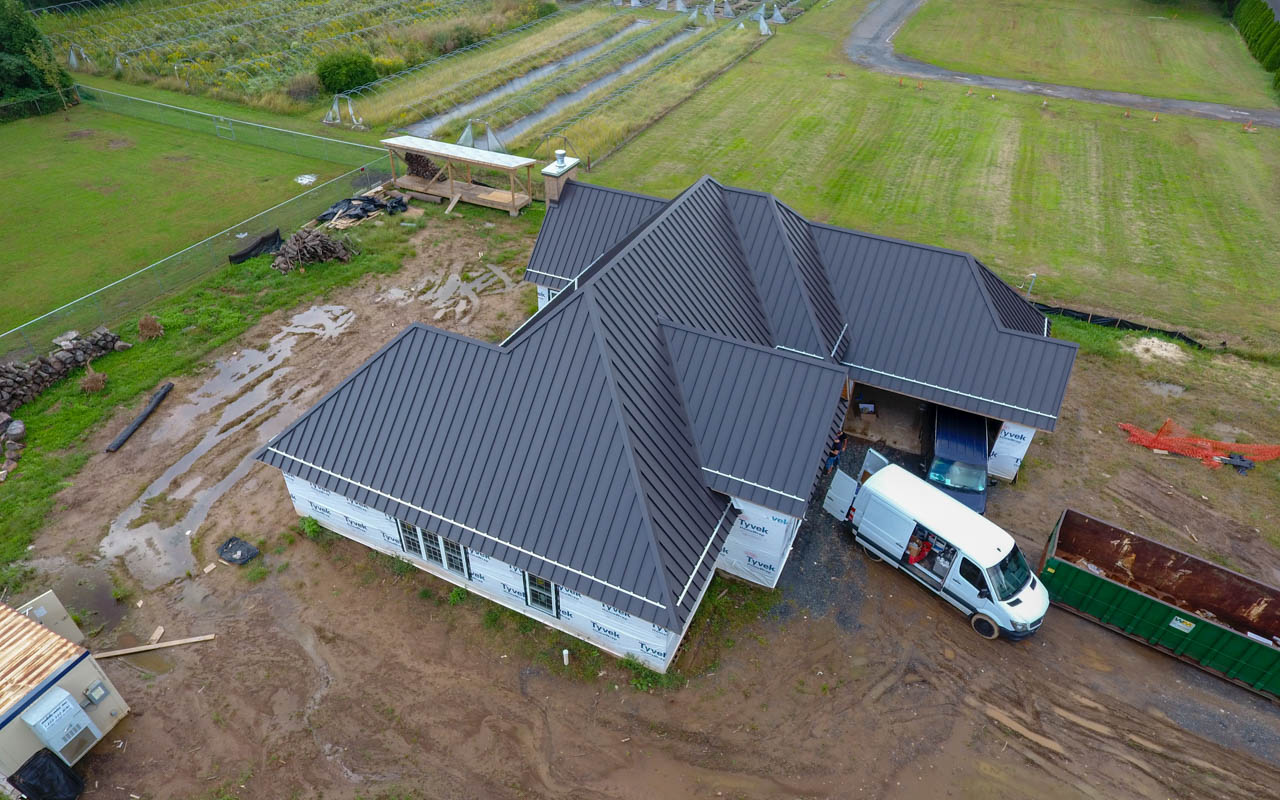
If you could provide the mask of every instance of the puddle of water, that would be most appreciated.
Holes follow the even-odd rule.
[[[512,141],[533,127],[558,114],[620,78],[646,65],[693,35],[694,31],[685,30],[665,42],[660,46],[632,61],[625,64],[615,71],[593,81],[575,91],[557,98],[546,105],[539,111],[526,116],[496,133],[498,141]]]
[[[61,559],[49,559],[31,562],[39,572],[56,573],[58,577],[54,582],[39,589],[35,594],[52,589],[69,613],[80,617],[79,627],[86,636],[100,629],[105,632],[111,630],[122,620],[128,609],[126,604],[118,602],[112,597],[112,582],[105,568],[76,565]]]
[[[646,21],[637,21],[602,41],[571,54],[560,60],[534,69],[522,76],[516,78],[447,111],[405,127],[403,131],[416,136],[429,137],[439,128],[513,92],[591,57],[630,33],[635,25],[650,24]]]
[[[195,419],[221,405],[222,411],[194,447],[166,469],[111,525],[99,548],[106,558],[123,557],[128,571],[150,591],[196,569],[190,543],[214,503],[253,467],[255,448],[283,430],[298,413],[279,413],[294,408],[304,388],[278,386],[291,369],[283,365],[302,336],[338,337],[355,319],[354,313],[341,306],[317,306],[295,315],[262,350],[245,350],[215,364],[214,374],[188,401],[165,417],[153,437],[176,439],[189,432]],[[197,461],[230,436],[247,429],[254,429],[255,445],[228,475],[205,489],[203,476],[191,476],[182,481],[173,496],[194,501],[189,511],[174,525],[163,527],[152,521],[131,529],[130,525],[142,514],[145,501],[164,492],[191,469]]]
[[[1151,392],[1162,397],[1169,398],[1181,397],[1185,392],[1185,387],[1179,385],[1166,382],[1154,381],[1145,381],[1143,385]]]
[[[170,672],[173,668],[173,662],[166,657],[162,651],[150,651],[120,657],[139,668],[154,674],[164,674]],[[117,647],[122,649],[147,644],[134,635],[129,633],[124,633],[117,639]]]

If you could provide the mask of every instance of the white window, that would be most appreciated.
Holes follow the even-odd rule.
[[[526,586],[526,600],[529,605],[539,609],[555,617],[559,617],[558,608],[558,597],[555,585],[549,581],[525,572]]]
[[[426,531],[401,520],[397,520],[400,531],[402,549],[408,553],[441,566],[465,578],[470,579],[468,560],[465,551],[461,546],[434,533]]]
[[[407,552],[422,558],[422,549],[419,534],[419,530],[414,526],[398,519],[402,548]]]

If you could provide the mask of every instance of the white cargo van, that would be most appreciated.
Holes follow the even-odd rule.
[[[874,560],[883,560],[903,571],[965,613],[976,633],[991,640],[1001,636],[1015,641],[1031,635],[1040,627],[1049,604],[1047,589],[1033,576],[1026,560],[1008,533],[954,498],[870,450],[858,480],[839,472],[835,475],[824,506],[831,514],[851,520],[856,539]]]

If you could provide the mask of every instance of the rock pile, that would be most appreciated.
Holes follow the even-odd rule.
[[[17,466],[17,462],[25,448],[26,429],[24,423],[20,420],[12,419],[8,413],[0,411],[0,483],[4,482]]]
[[[101,326],[84,336],[73,330],[54,340],[56,348],[50,355],[39,357],[24,364],[14,363],[0,363],[0,412],[7,414],[37,397],[51,385],[66,376],[72,369],[86,365],[90,361],[109,352],[129,349],[131,345],[120,340],[119,336]]]

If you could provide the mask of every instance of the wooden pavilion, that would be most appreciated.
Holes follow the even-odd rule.
[[[532,200],[531,168],[536,162],[532,159],[413,136],[403,135],[381,141],[390,151],[394,183],[399,189],[449,201],[448,212],[460,201],[508,211],[513,217]],[[396,155],[403,159],[408,154],[423,156],[443,166],[432,178],[425,178],[410,174],[396,176]],[[508,188],[495,188],[472,182],[472,168],[506,173]],[[522,169],[526,172],[523,181],[517,173]]]

